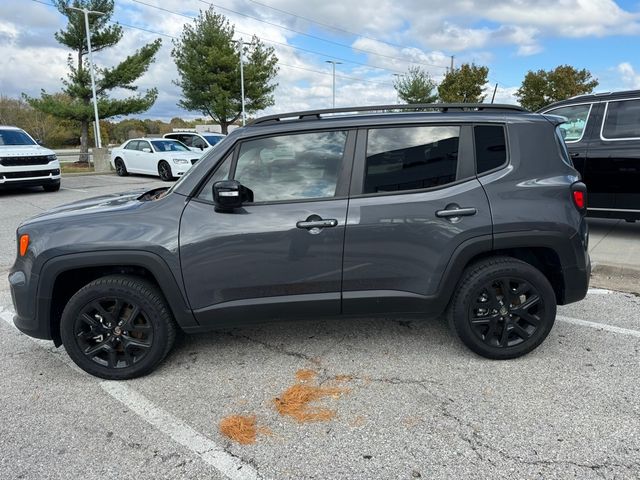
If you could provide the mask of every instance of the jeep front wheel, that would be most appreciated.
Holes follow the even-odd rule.
[[[556,301],[555,294],[547,278],[538,270],[529,264],[509,257],[497,257],[474,264],[465,271],[452,300],[448,313],[450,326],[466,346],[479,355],[493,359],[506,359],[515,358],[530,352],[542,343],[549,333],[554,323],[556,314]]]
[[[61,322],[61,335],[64,346],[71,359],[81,368],[91,374],[105,379],[120,380],[142,376],[152,371],[165,357],[173,345],[176,332],[175,322],[160,291],[152,284],[138,277],[119,275],[112,275],[95,280],[81,289],[70,299],[63,312]]]

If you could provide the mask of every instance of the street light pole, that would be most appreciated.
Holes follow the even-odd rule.
[[[101,140],[99,120],[96,91],[95,82],[94,66],[90,36],[89,19],[89,14],[104,15],[103,12],[89,10],[85,8],[67,7],[67,9],[83,12],[84,16],[85,25],[89,58],[91,83],[93,100],[95,121],[94,124],[94,135],[97,149],[102,147]]]
[[[403,75],[402,75],[398,73],[394,73],[393,75],[396,79],[396,81],[394,83],[394,88],[396,89],[397,97],[397,104],[400,104],[400,95],[398,90],[396,86],[397,84],[400,80]]]
[[[245,126],[246,120],[245,105],[244,82],[243,64],[244,50],[244,45],[252,45],[248,42],[244,42],[241,37],[237,42],[238,43],[240,59],[240,66],[241,88],[241,97],[242,115],[241,113],[242,121],[242,126]]]
[[[336,65],[338,65],[342,64],[342,62],[330,60],[327,60],[326,63],[328,63],[332,64],[332,73],[333,81],[332,86],[333,84],[332,91],[332,108],[336,109],[335,108],[336,88]]]

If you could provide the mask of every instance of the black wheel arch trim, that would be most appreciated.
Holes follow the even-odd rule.
[[[158,255],[149,251],[127,250],[109,250],[68,254],[54,257],[46,261],[41,267],[37,289],[36,318],[42,334],[41,338],[53,339],[58,347],[60,341],[59,332],[52,331],[51,305],[53,291],[56,280],[60,274],[74,269],[116,266],[142,267],[150,272],[154,277],[161,291],[165,296],[168,305],[178,325],[182,328],[194,327],[198,325],[180,285],[164,260]]]

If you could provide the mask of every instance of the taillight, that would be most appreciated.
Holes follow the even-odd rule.
[[[24,234],[20,236],[19,243],[19,252],[20,256],[25,256],[26,253],[28,249],[29,243],[29,236],[28,234]]]
[[[585,184],[581,182],[575,182],[571,187],[571,193],[573,202],[576,208],[582,213],[586,213],[587,207],[587,189]]]

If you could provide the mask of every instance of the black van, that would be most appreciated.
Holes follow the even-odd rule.
[[[548,113],[566,117],[569,121],[561,126],[569,152],[575,166],[580,172],[588,188],[588,215],[594,217],[624,219],[631,222],[640,219],[640,90],[583,95],[552,104],[542,109],[540,113]]]

